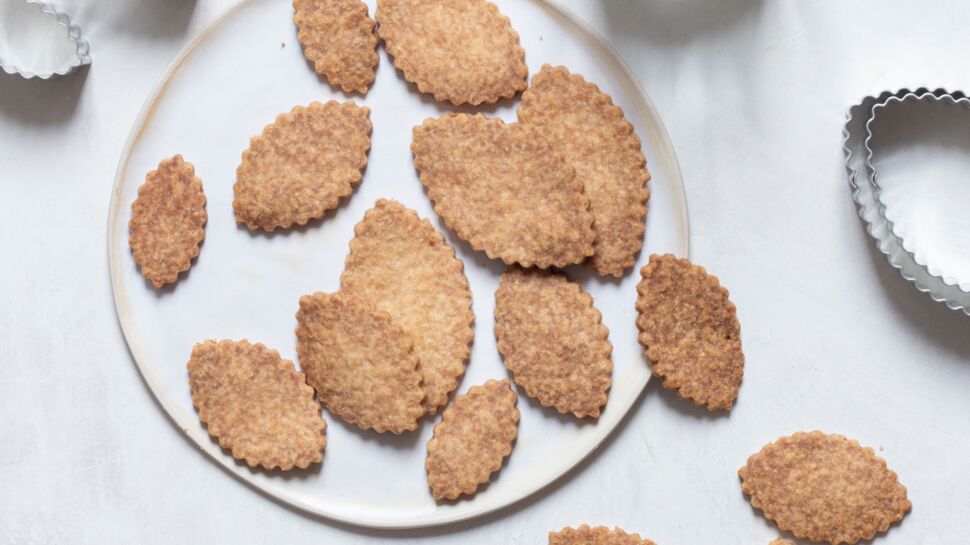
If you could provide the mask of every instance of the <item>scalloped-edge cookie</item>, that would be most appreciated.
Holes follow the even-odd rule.
[[[610,529],[603,526],[591,527],[585,524],[577,528],[565,528],[558,532],[549,532],[549,545],[657,545],[652,541],[641,537],[636,533],[630,534],[619,528]]]
[[[318,293],[300,297],[296,335],[300,366],[321,402],[331,413],[360,428],[397,434],[418,428],[418,419],[425,413],[422,403],[424,395],[420,385],[421,377],[410,336],[394,322],[389,314],[354,296],[343,293]]]
[[[369,17],[367,5],[360,0],[293,0],[294,20],[298,30],[298,39],[302,45],[305,57],[313,64],[316,72],[325,76],[332,86],[339,86],[343,91],[365,93],[375,78],[378,61],[377,47],[378,39],[375,30],[375,21]]]
[[[429,119],[413,130],[412,150],[416,168],[437,212],[458,236],[493,259],[541,268],[560,267],[581,262],[593,253],[594,230],[582,184],[575,179],[574,170],[557,155],[529,128],[482,116],[450,113],[438,119]]]
[[[494,4],[485,0],[378,0],[375,17],[379,25],[378,32],[396,67],[401,70],[406,80],[417,85],[420,92],[431,94],[438,102],[448,101],[455,105],[493,103],[502,98],[509,98],[526,88],[528,72],[518,34],[511,27],[508,17],[502,15]]]
[[[719,284],[717,277],[708,274],[704,268],[674,256],[654,254],[641,270],[642,279],[637,286],[637,325],[640,331],[638,339],[652,364],[652,371],[663,378],[663,387],[677,390],[679,395],[711,410],[730,410],[738,394],[743,374],[744,355],[741,346],[740,329],[735,306],[729,299],[729,292]]]
[[[180,273],[189,270],[194,259],[199,255],[207,221],[206,200],[201,179],[195,176],[193,164],[184,161],[181,155],[176,155],[160,162],[157,168],[146,175],[146,180],[138,189],[137,196],[131,206],[131,217],[129,223],[129,243],[133,258],[144,276],[156,288],[176,282]]]
[[[356,226],[341,280],[341,291],[356,295],[392,315],[395,323],[411,335],[421,374],[427,412],[432,415],[445,404],[464,372],[474,334],[472,304],[472,298],[462,261],[456,257],[455,251],[431,223],[397,201],[380,199]]]
[[[508,380],[489,380],[484,385],[471,387],[465,395],[460,396],[443,412],[441,420],[434,428],[433,435],[427,446],[427,456],[425,464],[433,497],[437,500],[455,500],[462,494],[474,494],[480,485],[488,482],[493,474],[501,468],[504,460],[511,452],[517,435],[520,414],[516,406],[517,397],[510,387]]]
[[[789,532],[798,538],[835,545],[843,543],[854,544],[861,540],[869,540],[901,520],[911,508],[905,487],[899,483],[897,476],[873,450],[843,436],[815,431],[810,433],[799,432],[770,443],[749,458],[746,465],[739,470],[743,493],[750,497],[752,506],[761,510],[766,518],[775,522],[781,531]]]
[[[313,102],[308,107],[297,106],[290,112],[279,115],[273,123],[265,127],[261,135],[252,138],[237,170],[233,205],[236,221],[252,230],[262,229],[266,231],[306,224],[309,220],[322,218],[325,213],[337,206],[341,198],[350,195],[355,185],[360,182],[367,162],[372,127],[369,109],[351,102],[341,103],[330,101],[324,104]]]
[[[523,94],[518,113],[519,122],[533,127],[576,171],[576,177],[584,186],[585,193],[589,199],[596,233],[595,252],[587,263],[603,275],[623,276],[625,270],[634,265],[642,245],[649,194],[646,184],[650,178],[639,139],[632,124],[626,119],[621,108],[615,105],[610,97],[580,75],[571,73],[565,67],[544,65],[539,73],[533,76],[530,86]]]
[[[495,294],[495,333],[499,351],[515,382],[524,389],[527,395],[537,399],[544,407],[552,407],[564,414],[571,413],[578,418],[599,416],[601,408],[607,403],[607,392],[611,386],[612,346],[608,338],[609,331],[602,323],[602,314],[594,307],[592,297],[577,283],[569,280],[564,274],[513,267],[501,275],[499,287]]]
[[[277,351],[248,341],[209,340],[195,345],[187,366],[193,404],[197,407],[200,420],[207,425],[208,434],[218,439],[220,446],[231,451],[233,457],[245,461],[251,468],[259,465],[267,469],[289,470],[295,467],[303,468],[322,461],[326,427],[312,388],[307,385],[304,374],[296,371],[292,362],[282,359]]]

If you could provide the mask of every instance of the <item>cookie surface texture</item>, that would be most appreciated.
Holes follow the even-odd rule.
[[[493,103],[502,98],[508,98],[525,89],[528,72],[518,34],[512,29],[508,17],[502,15],[494,4],[485,0],[378,0],[376,14],[380,36],[396,67],[401,70],[406,80],[417,85],[419,91],[433,95],[437,101],[448,101],[455,105]]]
[[[330,84],[347,92],[365,93],[375,78],[378,61],[377,48],[378,40],[375,30],[376,22],[368,16],[368,6],[360,0],[293,0],[294,20],[298,30],[298,37],[307,60],[313,63],[316,72],[326,77]]]
[[[741,346],[740,328],[734,304],[730,301],[728,291],[720,285],[717,278],[707,273],[704,268],[668,254],[651,256],[648,264],[641,269],[642,278],[637,287],[638,296],[636,304],[639,340],[652,364],[652,371],[663,378],[664,387],[677,390],[680,395],[712,410],[729,410],[737,397],[743,374],[744,357]]]
[[[303,468],[322,461],[326,426],[312,388],[307,385],[304,374],[294,370],[293,362],[282,359],[277,351],[246,341],[211,340],[195,345],[187,366],[193,403],[198,410],[200,420],[207,425],[208,434],[218,439],[220,446],[230,450],[233,457],[245,461],[249,466],[288,470],[296,467]]]
[[[448,114],[439,119],[430,119],[414,129],[412,148],[416,168],[437,212],[457,235],[491,258],[528,267],[559,267],[581,262],[593,253],[593,220],[582,185],[575,178],[575,171],[538,139],[530,129],[477,115]]]
[[[650,177],[639,139],[632,125],[608,95],[578,74],[572,74],[565,68],[546,65],[532,79],[529,89],[523,94],[518,113],[519,122],[533,127],[576,171],[576,178],[583,184],[589,200],[596,233],[595,252],[587,263],[601,274],[619,277],[636,262],[636,256],[642,246],[649,193],[646,185]]]
[[[301,367],[307,377],[307,383],[314,387],[321,402],[329,411],[359,428],[397,434],[415,429],[424,411],[422,404],[424,394],[420,386],[421,376],[410,336],[394,323],[390,315],[359,299],[345,294],[317,293],[301,297],[297,320],[297,350]]]
[[[577,528],[565,528],[558,532],[549,532],[549,545],[657,545],[652,541],[641,537],[637,534],[630,534],[618,528],[610,529],[603,526],[591,527],[587,525],[583,525]]]
[[[739,470],[743,492],[750,497],[752,506],[762,511],[765,517],[775,522],[781,531],[791,532],[795,537],[837,545],[841,543],[854,544],[861,540],[868,540],[901,520],[911,507],[905,487],[899,483],[897,476],[873,450],[843,436],[817,432],[800,432],[767,445],[749,458],[746,465]]]
[[[341,289],[373,304],[393,316],[394,322],[411,335],[415,354],[418,358],[427,412],[432,414],[445,404],[464,372],[474,334],[473,324],[472,297],[461,260],[456,257],[454,250],[432,224],[398,202],[380,199],[356,226],[341,281]]]
[[[201,180],[195,176],[193,165],[184,161],[180,154],[160,162],[157,168],[147,174],[145,182],[138,188],[137,196],[131,207],[131,217],[129,223],[129,243],[133,258],[144,276],[156,289],[177,281],[179,274],[190,269],[193,259],[198,256],[205,233],[205,225],[207,220],[206,201]]]
[[[578,417],[598,417],[607,400],[607,392],[611,384],[612,346],[608,339],[608,330],[601,322],[602,315],[593,305],[593,299],[579,284],[571,281],[564,274],[513,267],[501,276],[499,288],[495,295],[495,331],[499,350],[516,383],[545,407],[553,407],[561,413],[571,413]]]
[[[501,381],[489,380],[483,385],[470,388],[466,394],[458,397],[443,413],[441,421],[434,427],[433,438],[429,441],[425,466],[428,474],[428,482],[435,500],[455,500],[462,494],[474,494],[479,486],[489,481],[493,473],[500,469],[504,460],[510,453],[517,435],[520,414],[516,406],[517,397],[506,380]]]
[[[350,195],[354,187],[362,178],[362,172],[367,163],[371,129],[370,111],[351,102],[341,103],[331,101],[324,104],[315,102],[306,107],[298,106],[288,113],[282,114],[259,135],[252,138],[237,170],[233,205],[236,221],[252,230],[270,231],[305,224],[310,220],[322,218],[327,211],[336,207],[342,198]]]

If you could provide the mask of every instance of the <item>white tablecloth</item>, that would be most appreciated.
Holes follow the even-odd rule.
[[[490,517],[445,528],[394,533],[342,527],[295,512],[256,493],[206,459],[168,420],[140,379],[116,322],[107,273],[106,218],[113,175],[122,146],[145,97],[181,46],[234,0],[61,0],[90,39],[94,63],[89,70],[50,83],[0,77],[0,543],[292,543],[544,543],[548,531],[583,522],[618,525],[667,545],[694,543],[717,545],[766,543],[778,533],[742,496],[735,470],[765,443],[800,429],[845,433],[878,450],[908,488],[915,510],[878,543],[888,545],[965,542],[970,495],[970,318],[932,302],[891,269],[863,232],[848,194],[840,146],[844,109],[866,93],[912,85],[970,88],[966,51],[970,4],[958,0],[915,3],[898,0],[647,0],[639,2],[575,0],[567,4],[609,39],[639,76],[667,124],[687,182],[691,224],[691,256],[721,278],[738,306],[747,361],[739,402],[730,415],[710,416],[652,383],[623,426],[596,454],[545,491]]]

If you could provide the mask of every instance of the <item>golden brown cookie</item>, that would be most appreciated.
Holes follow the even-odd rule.
[[[306,107],[298,106],[288,113],[282,114],[258,136],[251,138],[250,147],[243,154],[234,187],[235,197],[233,205],[237,222],[245,225],[252,230],[272,231],[278,227],[286,228],[296,225],[304,225],[311,219],[322,218],[326,211],[336,207],[340,199],[351,194],[353,188],[362,178],[362,171],[366,165],[372,126],[369,118],[370,110],[352,102],[344,103],[332,101],[323,104],[315,102]]]
[[[314,387],[321,402],[333,414],[362,429],[372,429],[381,433],[389,431],[395,434],[415,429],[424,411],[422,404],[424,394],[420,386],[421,376],[410,336],[394,323],[390,315],[374,306],[349,294],[334,294],[317,293],[301,297],[297,320],[297,350],[302,370],[307,374],[307,383]]]
[[[326,76],[331,85],[340,87],[346,92],[366,93],[368,87],[375,79],[378,56],[376,51],[378,40],[375,30],[375,21],[368,16],[367,4],[359,0],[293,0],[294,20],[298,30],[298,38],[303,47],[304,55],[312,63],[317,73]]]
[[[775,539],[768,544],[770,545],[795,545],[794,543],[786,539],[782,538],[777,538]]]
[[[601,274],[621,277],[626,269],[634,265],[643,240],[649,192],[646,187],[649,176],[639,138],[619,107],[594,84],[587,82],[580,74],[572,74],[565,68],[546,65],[532,79],[529,89],[523,94],[518,113],[519,122],[533,127],[576,171],[576,178],[583,184],[590,203],[596,234],[595,253],[587,262]]]
[[[441,421],[434,427],[433,436],[427,445],[428,451],[425,466],[428,473],[428,482],[435,500],[455,500],[462,494],[474,494],[479,486],[489,481],[492,474],[500,469],[504,460],[510,453],[517,435],[520,414],[516,406],[517,397],[506,380],[501,381],[489,380],[483,385],[470,388],[466,394],[457,398],[443,413]]]
[[[148,173],[145,181],[138,189],[138,195],[131,207],[131,218],[129,222],[129,243],[134,261],[138,264],[143,275],[157,288],[176,282],[180,273],[189,270],[193,259],[199,255],[201,244],[204,238],[207,218],[206,201],[201,180],[194,175],[193,164],[184,161],[180,154],[160,162],[157,169]]]
[[[549,532],[549,545],[656,545],[653,541],[641,537],[637,534],[629,534],[618,528],[611,530],[603,526],[591,527],[585,524],[577,528],[565,528],[558,532]]]
[[[282,359],[277,351],[247,341],[209,340],[195,345],[187,366],[193,404],[197,407],[200,420],[207,425],[208,433],[218,439],[220,446],[231,450],[233,457],[245,461],[251,468],[260,465],[267,469],[279,468],[285,470],[295,467],[303,468],[322,461],[326,426],[311,387],[307,385],[304,374],[294,370],[293,363]]]
[[[840,435],[829,435],[816,431],[810,433],[800,432],[767,445],[758,453],[752,455],[739,471],[743,492],[750,497],[752,506],[763,511],[765,517],[775,522],[781,531],[791,532],[796,537],[835,545],[872,539],[878,532],[885,532],[891,524],[899,522],[911,507],[906,490],[899,482],[896,474],[887,468],[885,461],[875,455],[874,451]]]
[[[677,390],[680,395],[712,410],[730,410],[738,394],[743,374],[744,357],[741,346],[739,325],[734,304],[730,301],[728,291],[720,285],[716,277],[708,274],[704,268],[669,255],[650,255],[650,262],[641,269],[642,278],[637,287],[637,325],[640,331],[639,340],[652,364],[652,371],[663,378],[663,387]]]
[[[525,89],[528,72],[518,34],[512,29],[508,18],[500,13],[493,3],[483,0],[378,0],[376,14],[380,36],[396,67],[401,70],[406,80],[416,84],[420,92],[432,94],[438,101],[449,101],[455,105],[493,103],[501,98],[508,98]]]
[[[414,129],[412,148],[416,167],[437,212],[454,231],[477,250],[484,250],[490,258],[542,268],[578,263],[593,254],[593,219],[581,184],[575,180],[574,171],[529,129],[479,115],[448,114],[439,119],[430,119]]]
[[[578,418],[589,416],[596,418],[607,401],[607,392],[610,387],[612,366],[611,358],[612,346],[608,339],[608,330],[601,322],[602,315],[593,305],[593,299],[579,284],[568,280],[564,274],[512,267],[501,276],[499,289],[495,293],[495,331],[499,351],[518,385],[545,407],[553,407],[561,413],[572,413]]]
[[[366,300],[393,316],[393,321],[411,336],[423,381],[426,410],[432,414],[447,402],[464,371],[474,333],[473,326],[472,298],[461,260],[455,256],[455,251],[429,221],[419,218],[415,212],[395,201],[380,199],[365,215],[363,220],[357,224],[341,279],[341,290]]]

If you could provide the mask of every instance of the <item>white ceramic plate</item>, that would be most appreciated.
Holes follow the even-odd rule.
[[[251,469],[219,448],[200,423],[191,402],[185,365],[194,343],[207,338],[249,339],[279,350],[284,357],[295,360],[295,314],[300,294],[336,290],[354,226],[379,197],[396,198],[439,226],[464,262],[475,300],[476,334],[469,366],[458,391],[507,374],[496,349],[493,333],[493,295],[503,266],[470,249],[447,230],[434,213],[413,168],[410,146],[412,126],[455,108],[439,104],[404,81],[382,50],[377,81],[366,96],[347,96],[330,88],[303,59],[287,0],[247,0],[230,10],[184,49],[145,106],[119,163],[109,218],[109,257],[117,313],[132,355],[148,385],[174,421],[203,451],[251,486],[303,510],[348,523],[375,527],[398,528],[436,525],[474,517],[516,502],[555,480],[597,448],[635,402],[651,376],[636,341],[634,300],[638,271],[651,252],[671,252],[685,257],[689,248],[687,210],[678,163],[661,120],[639,84],[603,40],[558,7],[538,1],[497,1],[520,35],[531,74],[545,63],[564,64],[595,82],[621,106],[638,130],[652,176],[646,243],[637,267],[619,281],[602,279],[577,266],[568,271],[590,291],[603,314],[614,348],[613,386],[604,412],[597,422],[577,422],[520,395],[520,437],[505,467],[473,498],[437,505],[428,491],[423,461],[433,422],[427,421],[415,432],[396,437],[361,431],[326,413],[328,444],[322,465],[290,475]],[[295,105],[332,99],[356,101],[372,108],[372,147],[363,183],[341,207],[306,228],[266,235],[235,226],[231,205],[234,173],[250,137]],[[174,287],[156,291],[139,275],[126,243],[130,206],[146,173],[162,159],[181,152],[204,182],[209,220],[200,259]],[[514,122],[517,100],[478,110]]]

